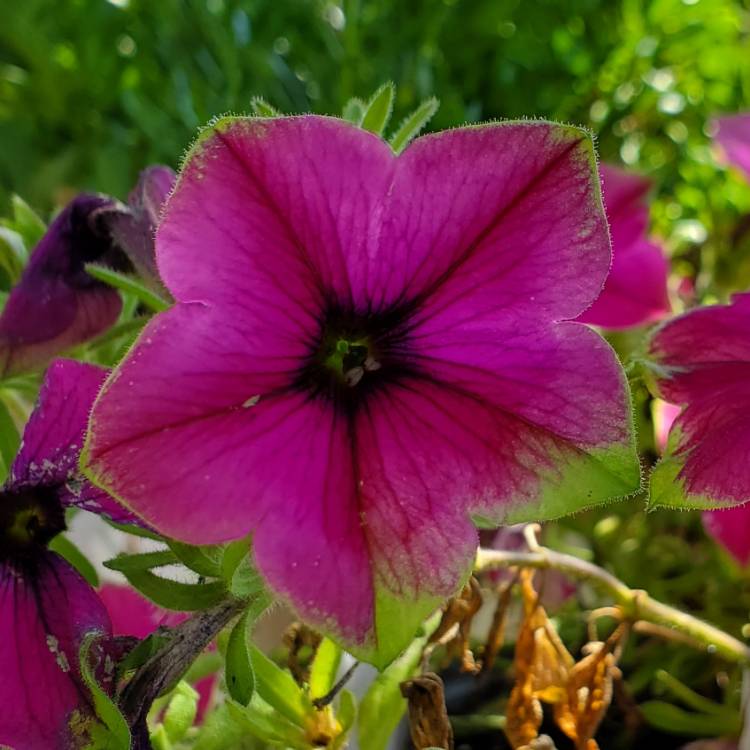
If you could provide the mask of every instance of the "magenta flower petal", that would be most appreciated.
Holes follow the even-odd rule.
[[[717,132],[715,138],[722,148],[728,160],[744,172],[750,180],[750,112],[716,119]]]
[[[81,679],[78,663],[80,646],[84,637],[91,632],[110,635],[110,623],[106,610],[88,584],[61,557],[47,552],[37,563],[33,573],[7,567],[0,561],[0,670],[4,678],[0,681],[0,745],[20,750],[49,750],[53,748],[84,748],[90,744],[89,728],[95,720],[87,690]]]
[[[627,386],[613,351],[597,334],[580,324],[556,322],[581,313],[600,290],[609,266],[609,246],[590,142],[582,131],[544,123],[511,123],[458,130],[417,140],[397,159],[381,140],[339,120],[309,116],[268,120],[229,118],[203,134],[187,161],[157,232],[157,259],[163,278],[179,304],[155,318],[101,392],[93,410],[85,458],[88,475],[161,532],[194,543],[218,542],[252,533],[255,561],[266,578],[307,620],[343,641],[361,657],[383,666],[399,652],[427,613],[457,588],[470,567],[477,539],[471,516],[497,521],[557,516],[638,489],[639,469],[632,442]]]
[[[656,505],[700,507],[707,508],[740,504],[750,499],[750,473],[745,469],[750,442],[750,338],[750,294],[736,295],[731,304],[700,308],[671,320],[657,330],[651,342],[651,354],[657,366],[657,385],[660,397],[681,406],[683,410],[672,426],[665,457],[652,473],[651,500]]]
[[[703,512],[703,524],[708,533],[734,557],[739,564],[746,566],[750,564],[750,502],[737,507]]]
[[[576,320],[613,329],[622,329],[654,321],[666,315],[671,309],[667,290],[668,262],[661,247],[646,239],[649,211],[645,198],[651,186],[650,180],[603,164],[601,170],[605,205],[610,224],[613,253],[612,267],[599,298]]]
[[[38,403],[24,430],[22,445],[11,468],[10,487],[56,486],[59,500],[63,505],[74,505],[108,517],[119,523],[134,523],[134,517],[103,491],[79,477],[78,464],[90,410],[107,374],[103,368],[81,362],[59,359],[48,368],[39,396]]]
[[[142,171],[137,184],[129,196],[127,209],[118,210],[107,215],[105,219],[107,227],[115,244],[125,252],[140,277],[151,287],[161,291],[163,287],[157,271],[154,246],[154,234],[160,218],[163,206],[174,185],[176,176],[173,170],[168,167],[160,165],[153,165]]]
[[[19,283],[11,292],[0,318],[0,376],[42,367],[55,355],[67,348],[83,342],[101,333],[115,322],[121,309],[121,300],[117,291],[89,276],[83,267],[86,262],[101,260],[111,249],[110,239],[97,224],[99,214],[115,205],[112,200],[104,197],[84,194],[72,201],[53,222],[33,252]]]

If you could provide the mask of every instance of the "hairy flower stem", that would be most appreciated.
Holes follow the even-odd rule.
[[[170,629],[167,636],[168,642],[140,667],[124,688],[118,698],[120,708],[132,730],[134,748],[149,747],[146,718],[154,700],[175,685],[203,650],[230,621],[248,607],[248,600],[228,599],[209,609],[195,613],[191,618]]]
[[[639,620],[661,625],[688,636],[703,647],[710,653],[714,653],[729,661],[746,665],[750,664],[750,648],[725,632],[693,616],[655,600],[644,590],[632,589],[604,569],[570,555],[540,547],[536,550],[528,552],[512,551],[499,551],[479,548],[474,567],[475,572],[506,568],[554,569],[575,578],[583,578],[591,581],[610,594],[622,611],[625,618],[634,622]]]

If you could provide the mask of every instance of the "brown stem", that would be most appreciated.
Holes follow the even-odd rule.
[[[746,665],[750,664],[750,649],[740,641],[721,630],[693,616],[651,598],[646,591],[632,589],[607,571],[593,564],[570,555],[543,548],[531,552],[501,551],[479,548],[474,568],[475,572],[503,568],[517,568],[554,569],[574,577],[587,579],[607,591],[622,609],[625,617],[632,621],[642,620],[671,629],[697,642],[708,652],[717,654],[729,661]]]

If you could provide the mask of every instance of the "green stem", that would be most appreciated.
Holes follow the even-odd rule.
[[[653,599],[646,591],[633,589],[602,568],[573,556],[542,548],[537,551],[524,552],[491,550],[482,548],[478,552],[474,568],[475,572],[512,567],[558,570],[573,577],[588,579],[608,592],[630,620],[643,620],[665,626],[684,634],[703,644],[707,652],[717,654],[729,661],[746,665],[750,663],[750,649],[740,641],[721,630],[693,616]]]

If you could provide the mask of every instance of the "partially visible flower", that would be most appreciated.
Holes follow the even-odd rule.
[[[166,611],[151,602],[130,587],[110,583],[101,587],[98,592],[108,611],[112,622],[113,635],[118,636],[133,636],[139,639],[144,639],[160,627],[174,627],[187,618],[187,614]],[[199,694],[197,721],[201,722],[211,704],[217,680],[216,675],[210,675],[197,681],[194,686]]]
[[[704,511],[702,515],[703,524],[706,531],[742,565],[750,564],[750,501],[737,507],[724,509]],[[653,403],[653,410],[655,433],[657,447],[663,454],[667,449],[667,441],[669,432],[674,421],[681,412],[681,408],[656,398]]]
[[[122,303],[118,291],[86,274],[84,264],[94,261],[116,263],[116,258],[108,233],[100,222],[102,215],[118,205],[113,199],[97,195],[82,194],[77,197],[58,215],[34,250],[18,284],[12,289],[0,317],[0,377],[42,367],[61,351],[95,337],[113,324],[119,315]]]
[[[157,232],[157,260],[163,280],[179,303],[151,321],[128,356],[108,381],[92,412],[86,458],[89,474],[162,532],[192,543],[218,542],[253,534],[253,556],[268,581],[307,620],[345,642],[362,657],[382,665],[399,653],[425,615],[453,592],[470,567],[478,539],[471,515],[496,523],[556,516],[634,491],[639,483],[625,379],[612,349],[589,327],[572,322],[599,292],[611,261],[590,139],[579,129],[538,122],[501,123],[447,131],[417,139],[397,158],[382,139],[337,119],[304,116],[275,118],[228,118],[205,130],[190,155]]]
[[[19,282],[12,291],[0,316],[0,377],[43,367],[55,356],[66,349],[89,340],[103,332],[116,321],[121,309],[121,297],[115,289],[95,279],[86,272],[85,263],[95,262],[125,271],[135,270],[150,287],[161,293],[163,289],[156,268],[154,249],[154,233],[163,203],[173,186],[175,175],[168,167],[155,165],[142,172],[126,206],[114,199],[101,195],[81,194],[68,204],[53,222],[33,252]]]
[[[750,294],[738,294],[730,304],[699,308],[671,320],[656,330],[650,344],[650,352],[655,364],[657,386],[660,397],[683,408],[672,427],[666,456],[652,475],[652,499],[658,504],[697,507],[735,506],[750,500],[750,466],[746,458],[750,452],[750,307]]]
[[[641,176],[629,173],[608,165],[600,165],[604,202],[610,226],[613,253],[612,266],[601,293],[593,304],[577,320],[611,329],[622,329],[655,321],[665,316],[671,310],[667,289],[668,263],[662,248],[647,237],[649,209],[646,197],[652,182]]]
[[[652,414],[655,444],[660,453],[664,453],[667,446],[669,432],[674,421],[681,411],[680,407],[657,398],[652,401]]]
[[[141,172],[138,182],[128,198],[127,209],[114,212],[107,218],[107,224],[113,240],[126,254],[140,277],[149,286],[157,292],[163,292],[164,288],[157,271],[154,247],[154,234],[160,218],[163,205],[173,188],[176,176],[173,170],[168,167],[160,165],[152,165]]]
[[[723,150],[728,160],[744,172],[750,180],[750,113],[745,113],[715,119],[716,131],[715,139]]]
[[[95,507],[123,523],[131,517],[105,495],[77,477],[77,461],[88,413],[106,373],[98,367],[62,360],[50,367],[41,390],[38,404],[24,431],[22,446],[12,466],[10,477],[0,491],[0,694],[0,745],[20,750],[43,750],[86,747],[94,719],[92,705],[79,671],[79,651],[84,637],[93,632],[108,637],[112,630],[106,609],[88,583],[60,556],[46,548],[53,538],[65,529],[65,508],[73,505]],[[113,675],[111,664],[103,664],[103,686],[110,689]]]

